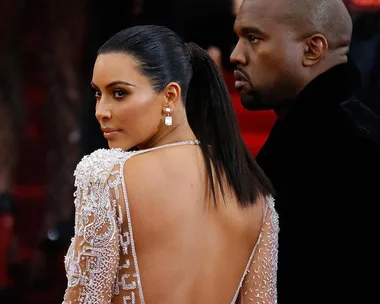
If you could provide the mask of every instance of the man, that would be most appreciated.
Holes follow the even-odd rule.
[[[266,142],[256,159],[274,184],[276,191],[276,205],[280,220],[278,284],[278,303],[372,303],[376,293],[375,280],[369,279],[379,262],[374,249],[378,236],[377,231],[375,207],[380,201],[378,190],[380,186],[380,119],[355,97],[359,80],[347,61],[352,29],[352,21],[342,0],[244,0],[235,21],[235,30],[239,39],[230,61],[236,64],[236,87],[241,93],[242,104],[249,110],[273,109],[279,117]]]

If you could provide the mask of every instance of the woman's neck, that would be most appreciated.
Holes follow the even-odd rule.
[[[166,126],[163,126],[162,129],[146,142],[138,146],[138,148],[143,149],[147,149],[171,143],[197,139],[187,121],[185,121],[182,123],[177,125],[170,128],[165,129]]]

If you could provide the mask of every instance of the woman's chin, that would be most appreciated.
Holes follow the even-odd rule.
[[[116,149],[120,148],[124,149],[123,148],[121,144],[114,141],[108,141],[108,147],[111,149]]]
[[[109,149],[121,149],[126,151],[131,150],[134,146],[118,143],[114,141],[108,141],[108,145]]]

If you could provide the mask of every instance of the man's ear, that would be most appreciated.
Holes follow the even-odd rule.
[[[327,40],[323,35],[319,34],[315,34],[315,35],[309,37],[304,40],[304,53],[303,64],[306,68],[307,67],[311,66],[319,62],[326,54],[328,50],[328,44]]]
[[[164,105],[162,105],[166,108],[170,108],[172,113],[181,101],[181,89],[178,83],[174,82],[170,82],[166,87],[163,92],[164,101]]]

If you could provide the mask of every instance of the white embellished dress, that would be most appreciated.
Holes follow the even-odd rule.
[[[75,233],[65,259],[65,265],[68,283],[64,298],[63,304],[101,304],[114,303],[113,298],[118,297],[118,303],[128,304],[145,303],[143,288],[140,276],[137,254],[133,234],[133,230],[126,186],[123,173],[123,167],[125,162],[134,155],[144,153],[148,151],[126,152],[120,149],[100,149],[83,158],[75,170],[75,182],[76,190],[74,195],[76,211],[75,222]],[[261,232],[252,252],[235,294],[231,296],[230,303],[277,304],[276,278],[277,274],[278,240],[279,227],[277,214],[274,208],[274,201],[272,197],[267,197]]]

